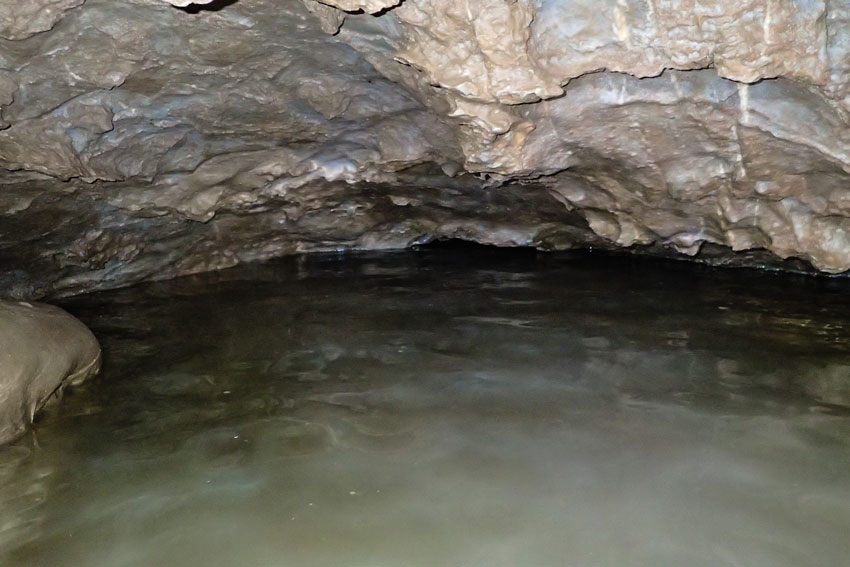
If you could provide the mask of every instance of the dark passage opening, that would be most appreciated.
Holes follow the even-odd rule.
[[[174,7],[187,13],[193,14],[197,14],[203,11],[219,11],[228,6],[235,4],[239,0],[215,0],[207,4],[193,4],[183,7]]]

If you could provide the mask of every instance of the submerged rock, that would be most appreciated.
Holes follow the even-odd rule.
[[[66,386],[79,384],[99,371],[101,358],[100,348],[94,335],[78,320],[63,310],[50,305],[0,301],[0,444],[8,442],[21,435],[32,422],[35,415],[51,397],[61,392]]]

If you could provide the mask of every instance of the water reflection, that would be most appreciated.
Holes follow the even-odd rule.
[[[669,565],[828,566],[843,564],[850,555],[850,355],[846,323],[850,302],[844,282],[713,271],[666,264],[446,251],[375,256],[301,259],[74,299],[65,306],[90,324],[105,345],[105,375],[49,409],[33,435],[0,452],[0,565],[369,566],[575,566]]]

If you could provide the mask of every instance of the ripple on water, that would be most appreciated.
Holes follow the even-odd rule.
[[[421,253],[357,260],[321,259],[257,266],[73,299],[65,306],[91,325],[105,347],[105,374],[48,409],[33,434],[0,451],[0,565],[62,567],[283,565],[432,567],[436,565],[633,566],[837,567],[850,555],[850,351],[850,295],[843,280],[824,285],[751,274],[604,262],[430,257]]]

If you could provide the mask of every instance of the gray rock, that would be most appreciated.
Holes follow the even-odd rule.
[[[405,0],[248,0],[190,3],[183,0],[38,0],[37,17],[0,0],[0,261],[10,268],[0,275],[0,296],[23,298],[55,296],[214,269],[306,251],[401,247],[446,237],[549,249],[600,246],[750,265],[787,259],[831,274],[850,270],[850,6],[836,0],[603,0]]]
[[[99,345],[92,333],[79,321],[61,309],[50,305],[0,301],[0,444],[9,442],[24,433],[36,414],[51,397],[60,393],[65,387],[79,384],[99,371],[101,358]]]

